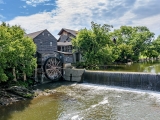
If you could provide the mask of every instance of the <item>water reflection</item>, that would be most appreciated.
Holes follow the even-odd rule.
[[[125,65],[120,65],[108,66],[107,69],[104,70],[113,71],[120,71],[135,72],[140,72],[155,73],[160,73],[160,63],[158,62],[151,62],[153,63],[147,62],[149,63],[136,63],[129,65],[127,65],[123,64]]]
[[[160,73],[160,64],[156,64],[145,68],[144,71],[145,72],[156,73]]]
[[[16,114],[21,111],[23,111],[30,105],[28,104],[32,104],[30,102],[32,101],[28,100],[27,101],[17,102],[13,104],[6,106],[0,106],[0,120],[16,120],[13,116],[12,118],[12,114]]]

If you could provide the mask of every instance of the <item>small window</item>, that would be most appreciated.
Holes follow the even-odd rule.
[[[47,35],[50,36],[50,34]]]
[[[44,33],[41,34],[44,36]]]
[[[50,42],[50,46],[52,46],[52,42]]]
[[[66,58],[66,62],[67,62],[68,58],[67,56]]]

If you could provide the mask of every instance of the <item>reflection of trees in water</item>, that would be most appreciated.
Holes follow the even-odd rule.
[[[25,101],[17,102],[7,106],[0,106],[0,120],[5,120],[12,119],[12,114],[17,111],[21,111],[25,110],[26,107],[29,106],[31,100],[27,100]]]
[[[160,73],[160,64],[155,65],[151,66],[150,66],[146,68],[145,68],[144,72],[156,73]]]
[[[143,72],[156,73],[160,72],[160,64],[156,63],[135,63],[138,65],[133,65],[134,67],[135,72]]]
[[[155,65],[155,71],[156,73],[160,73],[160,63],[159,65]]]
[[[149,63],[135,63],[131,65],[123,65],[125,64],[118,65],[111,65],[106,67],[105,70],[112,71],[119,71],[134,72],[144,72],[155,73],[159,73],[160,71],[160,63],[151,63],[147,62]]]

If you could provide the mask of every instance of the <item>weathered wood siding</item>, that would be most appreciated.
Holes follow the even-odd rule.
[[[34,42],[37,46],[37,52],[42,53],[54,53],[52,52],[57,51],[57,39],[50,33],[46,30],[44,31],[36,37],[34,38]]]

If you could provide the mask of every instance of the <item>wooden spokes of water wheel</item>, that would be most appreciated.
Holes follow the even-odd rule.
[[[45,75],[48,79],[53,80],[58,80],[62,75],[62,64],[60,60],[58,58],[54,57],[51,57],[47,59],[44,64],[44,69]]]

